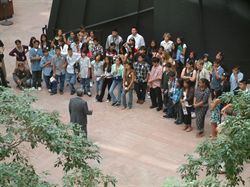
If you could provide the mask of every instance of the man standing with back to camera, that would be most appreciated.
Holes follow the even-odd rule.
[[[70,122],[78,124],[81,126],[81,129],[85,135],[83,137],[87,139],[87,115],[92,115],[93,111],[94,110],[89,110],[88,107],[87,102],[80,98],[84,96],[84,90],[80,88],[80,89],[77,90],[77,97],[75,98],[70,99],[69,108],[70,118]],[[76,135],[80,135],[75,132],[74,134]]]

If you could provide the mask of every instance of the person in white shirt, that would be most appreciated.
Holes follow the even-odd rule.
[[[171,37],[170,33],[165,33],[163,36],[164,40],[160,43],[160,46],[163,46],[165,51],[167,51],[165,50],[171,51],[171,49],[173,41],[169,40],[171,39]]]
[[[135,48],[137,48],[137,49],[141,47],[141,46],[145,46],[145,42],[143,36],[141,36],[141,35],[137,33],[137,29],[136,27],[132,27],[132,31],[131,29],[132,34],[127,37],[127,41],[128,43],[130,38],[134,38],[135,40],[135,46],[136,44]]]
[[[76,71],[76,67],[79,59],[80,59],[80,56],[76,55],[78,54],[73,54],[72,48],[68,48],[68,54],[66,58],[66,59],[68,63],[67,62],[67,67],[66,80],[69,85],[71,92],[70,94],[73,95],[76,91],[75,86],[74,88],[74,84],[76,83],[76,73],[78,73],[78,71]]]
[[[65,57],[65,59],[68,54],[68,45],[64,43],[64,39],[62,38],[61,37],[58,41],[58,45],[60,46],[61,52],[61,56]]]

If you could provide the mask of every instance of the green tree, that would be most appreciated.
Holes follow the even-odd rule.
[[[1,87],[2,91],[0,95],[0,124],[0,162],[0,186],[29,186],[33,187],[52,186],[58,186],[58,184],[51,184],[44,179],[49,174],[48,171],[43,171],[42,174],[37,174],[33,166],[20,147],[21,144],[29,145],[33,149],[37,147],[39,143],[45,146],[47,150],[58,155],[57,159],[55,161],[54,167],[62,167],[66,174],[62,179],[63,187],[82,186],[90,187],[100,185],[106,186],[111,185],[115,186],[116,180],[115,178],[104,174],[97,168],[92,168],[88,163],[89,160],[94,160],[100,163],[101,158],[98,145],[94,145],[92,141],[81,138],[81,134],[80,126],[69,123],[69,124],[62,123],[59,118],[59,112],[56,111],[50,112],[46,110],[35,109],[30,105],[39,99],[31,94],[32,90],[26,90],[19,95],[17,95],[12,91]],[[73,131],[79,132],[80,136],[74,136]]]
[[[233,92],[225,93],[220,97],[220,101],[223,102],[231,103],[234,112],[234,116],[228,116],[226,121],[223,127],[223,131],[229,131],[228,136],[218,136],[217,140],[213,141],[207,139],[198,145],[195,151],[199,156],[198,158],[194,158],[192,154],[184,154],[187,158],[188,163],[183,165],[177,169],[177,172],[181,173],[181,178],[186,180],[184,184],[180,181],[174,178],[168,179],[164,185],[167,186],[191,186],[195,187],[204,186],[212,186],[217,187],[236,186],[241,184],[245,185],[245,181],[242,179],[241,174],[244,168],[244,164],[250,162],[250,144],[249,146],[250,138],[250,95],[239,91],[235,96]],[[226,174],[223,180],[218,177],[217,171],[220,167],[220,162],[225,162]],[[206,178],[202,180],[198,180],[200,170],[206,172]],[[247,180],[250,182],[250,176]]]

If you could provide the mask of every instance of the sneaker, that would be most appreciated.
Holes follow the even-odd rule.
[[[41,91],[43,89],[40,87],[38,87],[38,90]]]
[[[76,94],[75,93],[75,91],[71,91],[70,95]]]
[[[32,89],[37,89],[34,87],[32,87]]]
[[[62,90],[63,91],[59,91],[60,95],[63,95],[64,91]]]
[[[48,92],[51,93],[53,91],[50,89],[48,89]]]
[[[115,107],[119,107],[120,105],[121,104],[117,103],[116,102]]]
[[[90,87],[94,86],[93,85],[91,81],[90,83]]]
[[[147,96],[149,100],[150,98],[150,92],[147,92]]]
[[[96,98],[94,101],[95,102],[99,102]]]
[[[112,106],[114,106],[119,102],[116,102],[112,103],[111,107]]]
[[[196,114],[194,112],[191,116],[192,118],[196,118]]]
[[[106,102],[109,103],[110,101],[108,98]]]
[[[91,93],[92,92],[87,92],[87,94],[90,98],[92,96]]]

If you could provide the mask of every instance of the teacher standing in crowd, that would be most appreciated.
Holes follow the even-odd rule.
[[[70,118],[70,122],[78,124],[81,126],[81,129],[85,135],[83,137],[87,139],[87,115],[92,115],[93,111],[94,110],[89,110],[88,107],[87,102],[80,98],[84,96],[84,90],[80,88],[80,89],[77,90],[77,97],[75,98],[70,99],[69,108]],[[75,133],[75,135],[80,135],[76,133]]]

